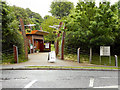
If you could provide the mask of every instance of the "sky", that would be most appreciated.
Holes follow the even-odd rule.
[[[11,5],[12,6],[13,5],[21,7],[25,9],[28,8],[32,11],[38,13],[43,17],[46,15],[51,15],[51,13],[49,13],[50,9],[51,2],[55,0],[2,0],[5,1],[9,4],[7,5]],[[76,7],[78,0],[67,0],[73,2]],[[112,3],[110,4],[113,4],[119,0],[108,0]],[[99,1],[103,1],[101,0],[96,0],[97,4],[98,4]]]

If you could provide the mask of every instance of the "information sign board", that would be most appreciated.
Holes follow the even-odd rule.
[[[110,46],[100,46],[100,56],[110,56]]]
[[[45,48],[49,48],[49,43],[45,43]]]

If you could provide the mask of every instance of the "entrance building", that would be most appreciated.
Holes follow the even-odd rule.
[[[44,50],[44,35],[48,35],[50,33],[42,30],[34,30],[30,33],[26,33],[27,41],[28,41],[28,45],[30,49],[30,53],[33,53],[38,50],[38,51],[43,52]]]

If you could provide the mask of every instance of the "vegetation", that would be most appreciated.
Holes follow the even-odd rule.
[[[14,64],[15,62],[13,54],[4,54],[3,52],[2,57],[2,64]],[[19,54],[18,59],[18,63],[26,62],[27,61],[24,56],[25,55]]]
[[[115,53],[115,50],[120,46],[116,47],[116,42],[118,42],[119,38],[120,31],[118,27],[118,14],[117,16],[118,11],[117,4],[111,5],[110,6],[110,2],[101,2],[99,3],[99,7],[95,6],[95,2],[81,1],[83,2],[79,2],[76,7],[74,12],[71,14],[69,16],[66,21],[66,25],[67,29],[65,50],[69,52],[70,48],[76,49],[80,47],[82,50],[89,51],[89,48],[93,48],[94,49],[93,52],[98,53],[99,53],[99,50],[100,46],[107,46],[105,45],[111,46],[111,50],[113,55],[115,54],[119,54],[117,53],[119,52]],[[118,43],[117,44],[118,46]],[[119,53],[120,55],[120,52]]]
[[[2,50],[3,52],[10,49],[13,49],[13,45],[14,45],[18,46],[19,50],[19,53],[24,53],[23,50],[23,42],[22,35],[19,33],[18,28],[19,30],[18,24],[19,26],[18,22],[15,17],[14,13],[12,12],[12,8],[8,6],[5,2],[2,2],[2,8],[3,6],[2,13]]]
[[[51,5],[50,8],[51,6],[51,10],[50,11],[52,15],[56,17],[61,19],[62,18],[69,15],[71,11],[74,7],[73,3],[66,0],[54,0]]]
[[[26,31],[27,32],[31,32],[31,30],[35,30],[35,29],[39,30],[40,26],[42,27],[44,31],[50,32],[49,36],[45,36],[45,41],[54,43],[56,39],[57,33],[53,34],[55,33],[52,32],[57,30],[49,27],[49,26],[58,25],[62,20],[67,28],[68,29],[65,29],[61,28],[61,32],[63,30],[66,32],[65,43],[65,52],[66,56],[65,57],[76,61],[77,56],[75,54],[77,53],[77,49],[80,47],[82,52],[85,52],[86,57],[84,54],[81,54],[81,61],[84,62],[88,62],[89,58],[88,53],[89,55],[89,49],[93,47],[93,54],[97,54],[98,55],[93,55],[93,59],[91,63],[94,64],[99,64],[99,52],[100,46],[111,46],[112,62],[111,66],[114,66],[114,59],[113,55],[120,55],[120,27],[119,28],[120,23],[118,23],[120,20],[120,0],[119,2],[114,4],[115,5],[110,5],[110,2],[100,2],[98,7],[93,0],[83,0],[85,1],[79,0],[75,9],[72,2],[61,0],[54,0],[51,4],[51,8],[50,12],[51,12],[52,16],[46,15],[43,20],[43,18],[37,13],[33,12],[28,8],[24,9],[20,7],[7,5],[6,3],[2,1],[2,12],[0,13],[2,16],[2,35],[3,37],[2,42],[3,46],[2,44],[3,59],[8,60],[5,58],[7,54],[5,50],[10,50],[13,48],[13,44],[14,45],[18,46],[20,56],[24,54],[23,44],[23,40],[22,36],[19,32],[19,25],[20,25],[19,21],[19,17],[23,18],[24,20],[24,24],[35,24],[37,25],[31,28],[33,29],[28,29],[31,27],[25,27]],[[105,58],[102,63],[102,65],[109,65],[106,62],[107,58]],[[59,38],[59,42],[62,36],[62,34]],[[52,50],[54,50],[53,46],[52,45]]]
[[[57,30],[50,27],[48,26],[59,25],[59,23],[61,20],[54,18],[56,17],[50,16],[46,16],[43,18],[45,18],[41,25],[41,26],[45,32],[46,31],[49,32],[49,35],[48,35],[44,37],[46,42],[51,42],[55,40],[55,37],[57,35],[52,32]]]
[[[96,66],[92,67],[94,66],[88,67],[80,67],[66,66],[27,66],[27,68],[29,68],[36,69],[34,68],[41,69],[89,69],[87,70],[92,69],[98,69],[96,70],[108,69],[112,70],[115,69],[116,70],[120,68],[114,67],[94,67]]]
[[[51,44],[51,51],[55,51],[55,49],[54,44]]]
[[[100,65],[111,66],[115,66],[115,57],[113,56],[111,56],[111,65],[109,62],[109,57],[101,57],[101,64],[100,61],[100,56],[99,55],[95,55],[95,53],[92,57],[92,61],[91,64]],[[89,55],[87,54],[80,54],[80,63],[90,64],[89,63]],[[70,61],[77,62],[77,54],[66,54],[65,56],[65,60]],[[118,66],[120,66],[119,58],[120,58],[118,55]]]
[[[25,9],[18,7],[14,6],[10,6],[5,3],[7,2],[1,1],[2,5],[2,9],[0,14],[2,15],[2,57],[3,63],[14,63],[13,54],[13,45],[16,45],[18,47],[19,55],[19,62],[23,62],[26,61],[24,55],[24,47],[23,43],[24,44],[22,35],[20,33],[19,28],[20,30],[19,25],[20,25],[19,18],[21,17],[26,25],[29,24],[35,24],[37,25],[30,30],[39,29],[39,25],[41,24],[43,20],[41,16],[37,13],[31,11],[29,8]],[[25,27],[27,33],[29,27]]]

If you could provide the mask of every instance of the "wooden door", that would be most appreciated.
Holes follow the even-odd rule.
[[[38,42],[40,42],[38,44],[40,45],[38,45],[41,53],[42,52],[44,51],[44,45],[43,40],[39,40]]]

